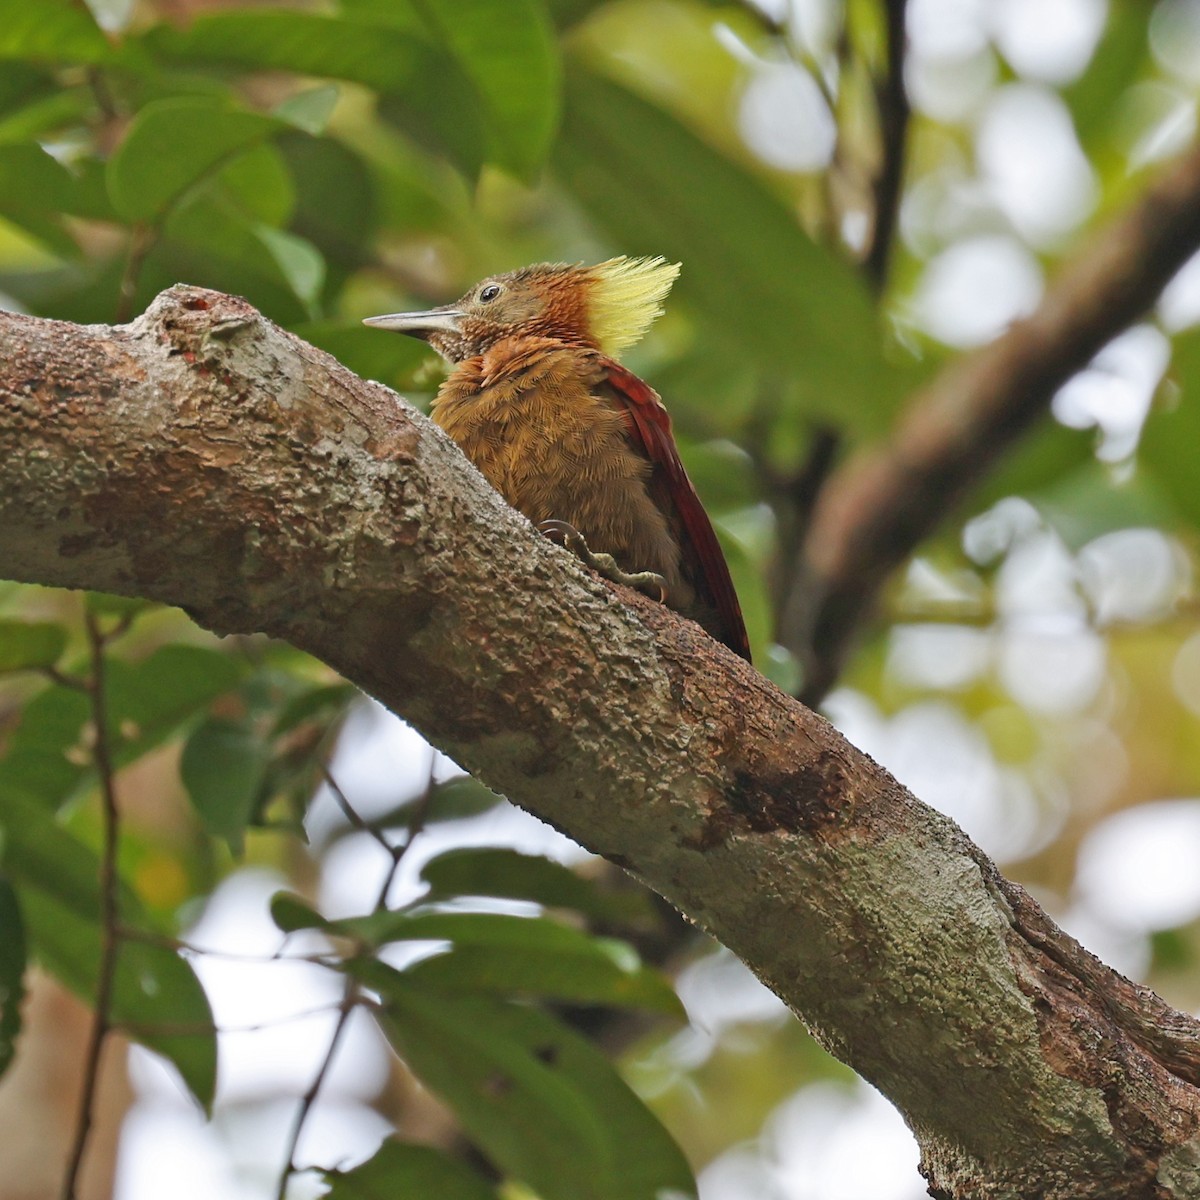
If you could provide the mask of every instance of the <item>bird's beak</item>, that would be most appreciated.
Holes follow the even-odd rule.
[[[456,334],[461,332],[461,322],[465,315],[462,311],[450,309],[437,309],[428,311],[383,315],[364,319],[363,323],[368,326],[385,330],[399,332],[425,340],[433,333],[447,333]]]

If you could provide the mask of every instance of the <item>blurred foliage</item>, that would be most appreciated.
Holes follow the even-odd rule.
[[[753,5],[692,0],[356,0],[283,3],[0,1],[0,294],[29,313],[84,322],[127,321],[176,280],[242,293],[276,321],[423,404],[439,371],[421,345],[362,328],[361,316],[447,301],[480,276],[531,261],[664,253],[685,265],[668,313],[630,359],[672,406],[683,455],[724,539],[760,665],[787,686],[798,668],[772,639],[781,571],[803,531],[814,451],[834,446],[837,462],[885,436],[916,387],[979,334],[939,341],[931,289],[949,252],[987,235],[1041,269],[1084,249],[1102,217],[1135,196],[1196,107],[1198,79],[1161,51],[1181,4],[1112,0],[1072,66],[1048,68],[996,18],[976,36],[915,41],[907,75],[914,100],[903,205],[885,287],[874,290],[861,269],[881,155],[874,85],[886,55],[880,0],[853,2],[812,6],[776,22]],[[213,1103],[217,1043],[207,1000],[177,939],[221,880],[246,861],[284,869],[304,896],[280,895],[273,912],[281,927],[330,939],[332,968],[375,999],[377,1020],[398,1057],[455,1113],[476,1156],[391,1140],[363,1166],[326,1173],[332,1196],[495,1196],[638,1198],[695,1188],[683,1154],[605,1056],[574,1029],[603,1008],[678,1015],[680,1002],[652,963],[661,913],[643,896],[511,848],[466,846],[429,861],[415,905],[331,921],[311,901],[313,869],[341,839],[366,834],[397,844],[429,827],[460,829],[498,800],[470,780],[404,783],[383,810],[306,844],[309,810],[358,696],[318,662],[258,639],[212,640],[176,612],[90,595],[85,611],[108,628],[105,710],[123,809],[114,1023],[170,1060],[203,1106]],[[896,581],[829,709],[857,740],[959,821],[1066,921],[1103,928],[1097,885],[1084,869],[1108,818],[1147,802],[1200,796],[1200,648],[1194,578],[1200,529],[1200,341],[1196,299],[1181,317],[1147,317],[1171,365],[1141,376],[1119,356],[1092,364],[1088,402],[1067,401],[974,491]],[[32,959],[90,998],[100,963],[96,725],[83,604],[55,592],[0,583],[0,1071],[19,1047],[22,975]],[[626,1064],[697,1170],[733,1147],[804,1083],[846,1076],[796,1026],[733,1005],[701,1055],[652,1028]],[[1003,104],[1032,96],[1062,116],[1086,169],[1085,201],[1054,236],[1021,223],[982,144]],[[1180,1004],[1200,1005],[1200,898],[1176,925],[1110,923],[1108,949]],[[395,970],[390,954],[415,942],[428,953]]]

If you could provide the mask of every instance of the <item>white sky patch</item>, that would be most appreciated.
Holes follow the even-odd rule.
[[[1131,87],[1122,99],[1116,140],[1124,147],[1131,170],[1140,170],[1149,165],[1166,159],[1184,150],[1191,140],[1196,128],[1196,98],[1180,86],[1157,80],[1149,80]]]
[[[934,58],[964,58],[972,56],[985,47],[988,40],[988,0],[911,0],[907,12],[907,26],[912,52]]]
[[[1063,716],[1082,712],[1093,703],[1105,678],[1106,646],[1103,639],[1089,630],[1044,630],[1026,628],[1008,632],[1000,646],[999,675],[1009,695],[1032,713],[1050,716]]]
[[[1173,333],[1200,323],[1200,253],[1192,256],[1165,288],[1159,299],[1158,312],[1164,326]]]
[[[823,1081],[803,1088],[775,1109],[758,1144],[748,1143],[731,1148],[708,1165],[698,1179],[700,1200],[865,1200],[917,1200],[925,1195],[925,1186],[918,1172],[919,1151],[915,1139],[891,1104],[866,1083],[843,1084]]]
[[[943,57],[913,53],[906,64],[905,77],[911,103],[916,110],[938,121],[950,124],[963,123],[972,119],[991,93],[996,81],[998,65],[994,54],[988,46],[981,46],[975,53],[964,57]]]
[[[1066,635],[1086,629],[1087,611],[1085,602],[1078,589],[1078,574],[1075,561],[1055,532],[1039,527],[1026,533],[1014,542],[998,572],[995,589],[996,606],[999,613],[1011,626],[1053,635]]]
[[[1172,668],[1172,681],[1176,694],[1191,712],[1200,718],[1200,633],[1192,635],[1177,651]]]
[[[957,690],[967,687],[987,670],[991,661],[991,635],[988,630],[962,625],[930,623],[914,623],[894,627],[889,636],[887,670],[890,675],[907,686],[941,690]]]
[[[820,88],[808,72],[791,63],[770,63],[760,66],[745,85],[739,105],[739,125],[743,139],[761,160],[779,169],[800,172],[818,171],[828,164],[832,156],[837,134],[836,126]]]
[[[1132,528],[1112,532],[1095,539],[1080,551],[1078,558],[1081,585],[1089,599],[1099,626],[1116,621],[1151,621],[1165,617],[1185,594],[1190,578],[1187,559],[1176,543],[1159,530],[1150,528]]]
[[[788,1200],[915,1200],[927,1193],[918,1171],[919,1149],[912,1134],[892,1105],[870,1086],[862,1082],[849,1086],[823,1082],[806,1087],[780,1106],[771,1117],[764,1135],[774,1161],[774,1174]]]
[[[187,940],[212,952],[191,959],[208,995],[219,1032],[218,1090],[213,1122],[207,1125],[167,1065],[138,1047],[130,1051],[131,1077],[138,1097],[123,1135],[117,1200],[160,1200],[161,1196],[258,1200],[273,1195],[288,1130],[300,1095],[307,1089],[329,1046],[341,991],[340,978],[318,965],[270,956],[307,954],[324,947],[321,939],[304,933],[285,939],[268,916],[269,899],[284,881],[271,872],[251,868],[233,874],[219,886]],[[327,1149],[338,1139],[338,1156],[367,1156],[383,1135],[368,1103],[386,1082],[390,1052],[377,1028],[364,1011],[352,1017],[300,1150]],[[359,1130],[354,1139],[341,1136],[347,1123]],[[256,1131],[241,1153],[236,1143]],[[337,1127],[332,1135],[324,1132],[331,1121]],[[314,1152],[313,1159],[332,1161]]]
[[[997,46],[1014,69],[1024,77],[1057,85],[1069,83],[1080,75],[1090,60],[1102,33],[1107,15],[1107,4],[1102,0],[1006,0],[1003,4],[992,5],[990,14],[992,33]]]
[[[1098,191],[1092,169],[1078,142],[1071,118],[1061,98],[1047,87],[1018,83],[995,90],[982,116],[977,133],[977,152],[981,173],[998,207],[1027,241],[1037,246],[1051,245],[1077,226],[1094,208]]]
[[[1168,339],[1155,327],[1143,324],[1128,329],[1105,346],[1085,369],[1079,372],[1060,389],[1052,401],[1052,412],[1059,421],[1071,428],[1098,427],[1103,436],[1097,455],[1105,461],[1118,462],[1132,454],[1155,393],[1168,365],[1171,351]]]
[[[937,699],[908,705],[891,717],[883,716],[868,697],[845,688],[836,690],[824,704],[825,713],[849,740],[873,757],[924,802],[951,817],[990,855],[1003,863],[1033,852],[1055,833],[1061,820],[1058,806],[1049,806],[1036,794],[1024,773],[997,761],[981,727],[969,721],[957,708]]]
[[[187,1103],[173,1103],[156,1089],[145,1090],[145,1075],[137,1063],[149,1053],[134,1047],[130,1054],[130,1068],[141,1098],[129,1112],[123,1125],[114,1192],[118,1200],[159,1200],[168,1195],[174,1200],[261,1200],[263,1193],[238,1177],[228,1159],[220,1138],[207,1126],[198,1111]]]
[[[1117,813],[1088,832],[1079,849],[1076,889],[1079,899],[1102,921],[1117,929],[1139,933],[1172,928],[1200,918],[1200,799],[1179,799],[1143,804]]]
[[[1200,6],[1193,0],[1165,0],[1155,7],[1150,23],[1150,46],[1155,57],[1164,68],[1185,83],[1191,85],[1200,84]]]
[[[1032,312],[1041,296],[1043,284],[1042,269],[1031,252],[1014,239],[1003,235],[985,235],[963,239],[940,253],[928,265],[918,287],[914,303],[915,315],[930,334],[947,345],[963,348],[983,344],[1000,334],[1012,321]]]

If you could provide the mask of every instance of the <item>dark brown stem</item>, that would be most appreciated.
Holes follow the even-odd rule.
[[[137,295],[137,289],[145,259],[157,239],[157,232],[150,227],[138,225],[131,230],[125,265],[119,287],[118,302],[114,319],[115,323],[122,324],[128,321],[133,316]]]
[[[117,854],[119,843],[119,820],[108,726],[105,686],[105,651],[107,640],[93,614],[85,613],[85,621],[91,659],[90,693],[94,731],[93,760],[99,777],[103,825],[103,835],[99,879],[100,917],[100,952],[93,1024],[85,1056],[83,1081],[75,1132],[62,1191],[63,1200],[75,1200],[79,1176],[93,1122],[93,1113],[105,1041],[112,1028],[111,1007],[119,949],[119,926]]]
[[[842,442],[841,433],[830,425],[817,425],[812,430],[807,457],[798,471],[788,475],[773,472],[762,462],[758,469],[767,482],[769,495],[780,526],[779,543],[781,550],[772,578],[772,594],[775,599],[777,628],[784,624],[784,607],[795,589],[797,580],[804,568],[802,549],[818,496],[834,468]]]
[[[276,1200],[285,1200],[288,1182],[298,1169],[295,1161],[297,1148],[305,1127],[334,1061],[352,1014],[364,1001],[359,982],[348,974],[345,981],[335,1026],[321,1064],[301,1100],[289,1135],[285,1167],[281,1173],[276,1193]],[[374,911],[383,910],[404,856],[423,828],[435,786],[434,761],[431,754],[426,787],[411,808],[406,839],[394,847],[356,811],[326,765],[322,766],[322,773],[339,807],[354,827],[372,837],[390,856],[391,862],[374,904]]]
[[[874,182],[874,216],[871,242],[863,264],[867,278],[878,293],[886,288],[889,261],[898,219],[902,187],[907,137],[911,109],[904,81],[904,70],[906,51],[906,0],[884,0],[887,20],[887,71],[876,83],[876,97],[882,158],[881,168]]]

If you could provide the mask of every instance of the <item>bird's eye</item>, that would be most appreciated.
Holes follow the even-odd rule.
[[[478,298],[480,302],[486,303],[492,301],[500,295],[502,288],[496,284],[489,284],[480,291]]]

